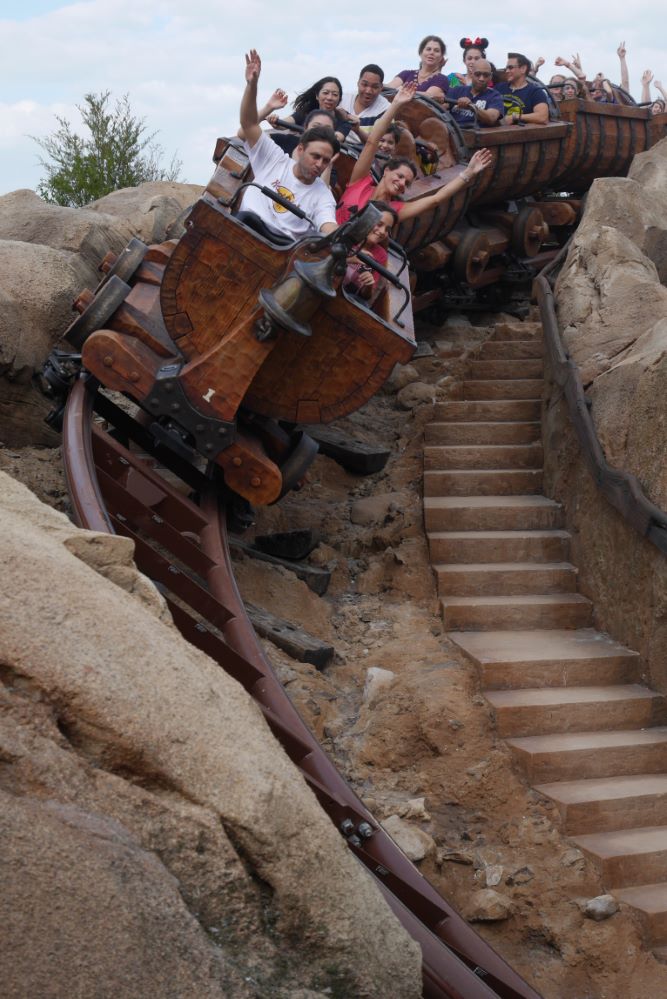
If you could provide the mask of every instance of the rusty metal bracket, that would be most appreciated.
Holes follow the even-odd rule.
[[[230,445],[236,439],[236,423],[216,419],[206,415],[197,409],[186,394],[179,379],[182,364],[169,364],[161,368],[151,389],[142,404],[151,414],[168,418],[191,435],[196,451],[213,461],[219,453]]]

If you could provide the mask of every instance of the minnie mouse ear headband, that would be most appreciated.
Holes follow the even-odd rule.
[[[489,39],[477,37],[475,38],[462,38],[459,43],[461,48],[465,50],[471,48],[477,48],[484,52],[489,44]]]

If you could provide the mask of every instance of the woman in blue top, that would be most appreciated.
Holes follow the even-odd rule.
[[[446,46],[444,42],[439,36],[429,35],[421,41],[418,51],[420,58],[420,67],[416,70],[403,70],[386,85],[392,88],[399,88],[403,83],[415,82],[417,86],[417,92],[425,94],[438,102],[442,103],[449,87],[448,79],[441,71],[446,61]]]

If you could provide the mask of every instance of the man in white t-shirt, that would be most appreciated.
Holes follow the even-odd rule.
[[[389,106],[389,102],[382,96],[381,92],[384,80],[384,73],[380,66],[373,64],[369,64],[362,69],[358,80],[356,93],[344,93],[341,103],[340,108],[359,119],[359,128],[364,135],[368,135],[374,123],[384,112]],[[349,132],[348,141],[359,141],[354,132]]]
[[[300,219],[281,204],[272,200],[256,188],[249,188],[244,192],[242,209],[258,215],[265,224],[281,233],[297,239],[311,231],[312,227],[325,234],[336,228],[335,199],[321,177],[339,150],[339,144],[332,129],[320,126],[307,130],[290,158],[259,126],[257,106],[257,85],[261,69],[261,60],[254,48],[246,58],[246,86],[241,103],[240,122],[245,135],[245,143],[256,182],[271,189],[297,206],[308,215],[308,220]]]

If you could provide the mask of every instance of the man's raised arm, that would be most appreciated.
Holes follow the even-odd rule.
[[[259,118],[257,106],[257,93],[258,81],[261,71],[261,60],[256,50],[251,49],[249,54],[245,54],[245,75],[246,85],[240,107],[240,125],[245,137],[245,140],[250,147],[254,146],[262,134],[259,124]]]

